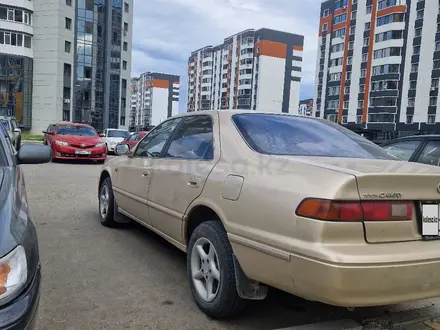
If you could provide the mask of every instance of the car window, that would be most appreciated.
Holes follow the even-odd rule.
[[[107,136],[109,137],[122,138],[126,138],[130,136],[130,133],[128,131],[120,130],[109,130]]]
[[[160,125],[155,128],[152,132],[141,141],[135,151],[134,157],[160,157],[162,151],[165,144],[170,137],[181,120],[181,118],[175,118],[177,119],[169,120],[164,122]]]
[[[213,133],[212,120],[210,116],[192,116],[184,119],[184,121],[174,136],[166,153],[165,157],[172,158],[197,159],[213,159]]]
[[[413,140],[409,141],[403,141],[388,145],[383,147],[384,150],[390,154],[400,159],[401,160],[408,161],[419,146],[421,142],[421,140]]]
[[[15,119],[11,119],[11,122],[10,120],[13,129],[16,129],[18,127],[17,123]]]
[[[82,126],[69,126],[65,125],[67,126],[59,126],[57,132],[55,132],[59,135],[66,135],[85,136],[97,136],[97,132],[92,127]]]
[[[275,155],[309,156],[384,159],[396,159],[374,143],[347,129],[330,121],[284,115],[268,114],[237,114],[232,117],[234,122],[244,139],[252,149],[260,153]]]
[[[56,125],[52,124],[48,126],[47,131],[48,132],[53,131],[53,130]]]
[[[429,141],[425,147],[424,148],[420,156],[417,161],[417,162],[430,165],[440,166],[440,141]]]
[[[127,140],[132,141],[136,141],[138,139],[139,135],[138,133],[134,133],[136,134],[131,135],[129,139]]]

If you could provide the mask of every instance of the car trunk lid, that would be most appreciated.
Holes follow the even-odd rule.
[[[378,243],[408,241],[422,240],[422,213],[423,205],[428,203],[436,205],[440,204],[440,168],[434,166],[398,161],[371,159],[350,159],[319,157],[295,157],[296,161],[354,175],[357,184],[360,201],[376,201],[381,202],[385,201],[396,202],[407,201],[412,203],[412,221],[364,221],[365,238],[368,243]],[[430,238],[440,238],[438,235]]]

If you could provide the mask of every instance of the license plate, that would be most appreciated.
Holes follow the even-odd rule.
[[[89,151],[77,150],[75,153],[78,155],[89,155],[92,153]]]
[[[422,204],[422,235],[426,238],[440,238],[439,217],[439,204]]]

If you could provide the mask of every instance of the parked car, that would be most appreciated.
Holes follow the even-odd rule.
[[[43,140],[43,144],[46,145],[51,144],[51,137],[54,135],[52,135],[48,132],[53,132],[53,131],[56,126],[56,124],[49,124],[46,130],[42,132],[44,135]]]
[[[399,161],[380,147],[345,128],[328,121],[304,117],[237,110],[233,111],[207,111],[176,116],[166,120],[144,137],[130,153],[127,145],[118,145],[115,152],[121,156],[108,161],[102,169],[98,190],[100,220],[104,226],[113,226],[131,219],[154,231],[187,254],[187,272],[193,297],[202,311],[214,318],[230,317],[241,311],[248,299],[265,299],[268,285],[307,299],[344,307],[378,306],[440,296],[440,235],[423,235],[422,219],[430,216],[425,205],[439,210],[440,190],[440,168]]]
[[[28,205],[24,177],[21,164],[36,164],[49,162],[51,157],[50,150],[47,146],[32,144],[23,144],[18,152],[12,144],[5,129],[0,124],[0,229],[0,278],[0,329],[35,329],[39,303],[41,274],[37,234]]]
[[[134,147],[135,147],[138,142],[146,135],[150,132],[148,131],[141,131],[136,133],[136,132],[132,134],[127,138],[117,144],[123,144],[128,145],[128,146],[130,150]]]
[[[21,129],[18,124],[15,118],[13,117],[0,116],[0,122],[5,129],[7,133],[9,138],[14,146],[17,150],[20,148],[21,142]]]
[[[67,160],[92,160],[103,164],[107,158],[107,149],[105,143],[93,127],[86,124],[73,123],[67,122],[61,122],[56,125],[53,131],[48,131],[47,133],[50,138],[50,144],[52,151],[52,160],[58,160],[62,159]]]
[[[440,135],[416,135],[414,136],[404,137],[385,142],[381,145],[387,152],[401,160],[437,166],[440,166]]]
[[[113,153],[115,148],[117,144],[121,142],[125,139],[129,137],[130,137],[130,133],[126,130],[116,129],[106,129],[103,134],[104,134],[103,139],[106,144],[108,153]]]

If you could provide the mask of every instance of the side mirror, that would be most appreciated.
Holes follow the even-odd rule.
[[[42,131],[43,134],[47,134],[49,132],[45,131]]]
[[[18,156],[17,156],[19,164],[38,164],[47,163],[51,161],[51,150],[48,146],[37,144],[22,144],[18,152]]]
[[[19,128],[15,128],[14,131],[16,133],[21,133],[21,129]]]
[[[120,156],[125,155],[127,155],[130,151],[130,149],[128,145],[126,144],[117,144],[115,148],[115,154]]]
[[[106,134],[102,133],[97,134],[100,136],[98,137],[105,137],[105,135]]]

